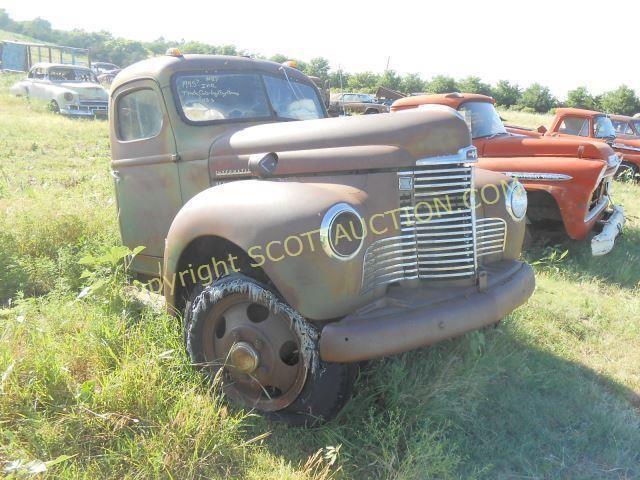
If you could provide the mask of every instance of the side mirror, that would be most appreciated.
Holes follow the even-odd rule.
[[[548,132],[547,128],[543,126],[539,126],[537,129],[537,132],[544,135],[545,134]]]
[[[254,176],[263,177],[268,176],[274,173],[277,167],[278,161],[278,155],[272,151],[268,153],[264,153],[254,154],[249,157],[248,164],[248,168]]]

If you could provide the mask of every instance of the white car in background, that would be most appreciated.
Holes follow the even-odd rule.
[[[66,115],[88,117],[106,117],[108,113],[108,93],[99,83],[94,72],[90,69],[82,66],[47,63],[38,63],[33,66],[28,73],[27,78],[13,85],[10,90],[13,95],[38,99],[46,101],[54,112]]]

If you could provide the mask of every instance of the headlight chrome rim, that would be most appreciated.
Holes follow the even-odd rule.
[[[528,206],[528,202],[526,190],[522,184],[518,180],[513,180],[509,185],[505,200],[506,208],[512,219],[518,222],[522,221],[526,216]],[[524,198],[524,206],[514,208],[514,200],[517,200],[516,194],[520,195],[520,198]],[[522,211],[520,215],[520,210]]]
[[[320,232],[320,240],[323,249],[328,256],[337,260],[346,261],[353,259],[359,254],[363,247],[365,234],[365,223],[363,218],[354,207],[346,203],[342,202],[334,205],[326,212],[321,223]],[[358,219],[362,227],[362,235],[359,241],[358,247],[349,255],[344,255],[337,251],[334,246],[331,239],[331,231],[336,219],[343,213],[351,213]]]

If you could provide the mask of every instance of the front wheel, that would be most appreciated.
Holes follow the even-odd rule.
[[[322,363],[318,355],[318,330],[308,322],[267,287],[249,277],[239,274],[219,279],[210,286],[197,288],[185,308],[185,334],[186,348],[191,361],[203,368],[212,379],[219,373],[225,394],[229,399],[247,408],[259,410],[267,417],[299,425],[308,425],[332,419],[349,400],[356,371],[354,365]]]

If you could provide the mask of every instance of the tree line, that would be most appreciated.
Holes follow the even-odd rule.
[[[306,62],[298,60],[298,68],[307,74],[329,81],[333,92],[338,90],[372,93],[382,86],[407,94],[420,93],[448,93],[454,91],[485,94],[494,97],[499,106],[523,111],[545,113],[561,106],[575,107],[626,115],[633,115],[640,112],[640,100],[634,90],[625,85],[599,95],[592,95],[585,86],[580,86],[568,92],[567,99],[562,101],[553,96],[548,87],[535,83],[525,88],[506,80],[499,81],[494,85],[483,82],[479,77],[471,76],[461,79],[440,75],[425,80],[417,73],[401,75],[390,69],[382,73],[366,72],[351,73],[331,69],[329,61],[321,56]],[[179,47],[183,53],[246,55],[258,58],[264,58],[231,45],[218,46],[192,41],[170,41],[162,37],[150,42],[145,42],[119,38],[106,31],[92,32],[76,29],[69,31],[53,29],[49,21],[41,18],[25,21],[13,21],[4,9],[0,9],[0,30],[21,34],[46,42],[67,46],[90,49],[94,60],[106,61],[125,66],[155,55],[161,55],[170,47]],[[286,61],[291,58],[278,53],[268,59],[278,62]]]

